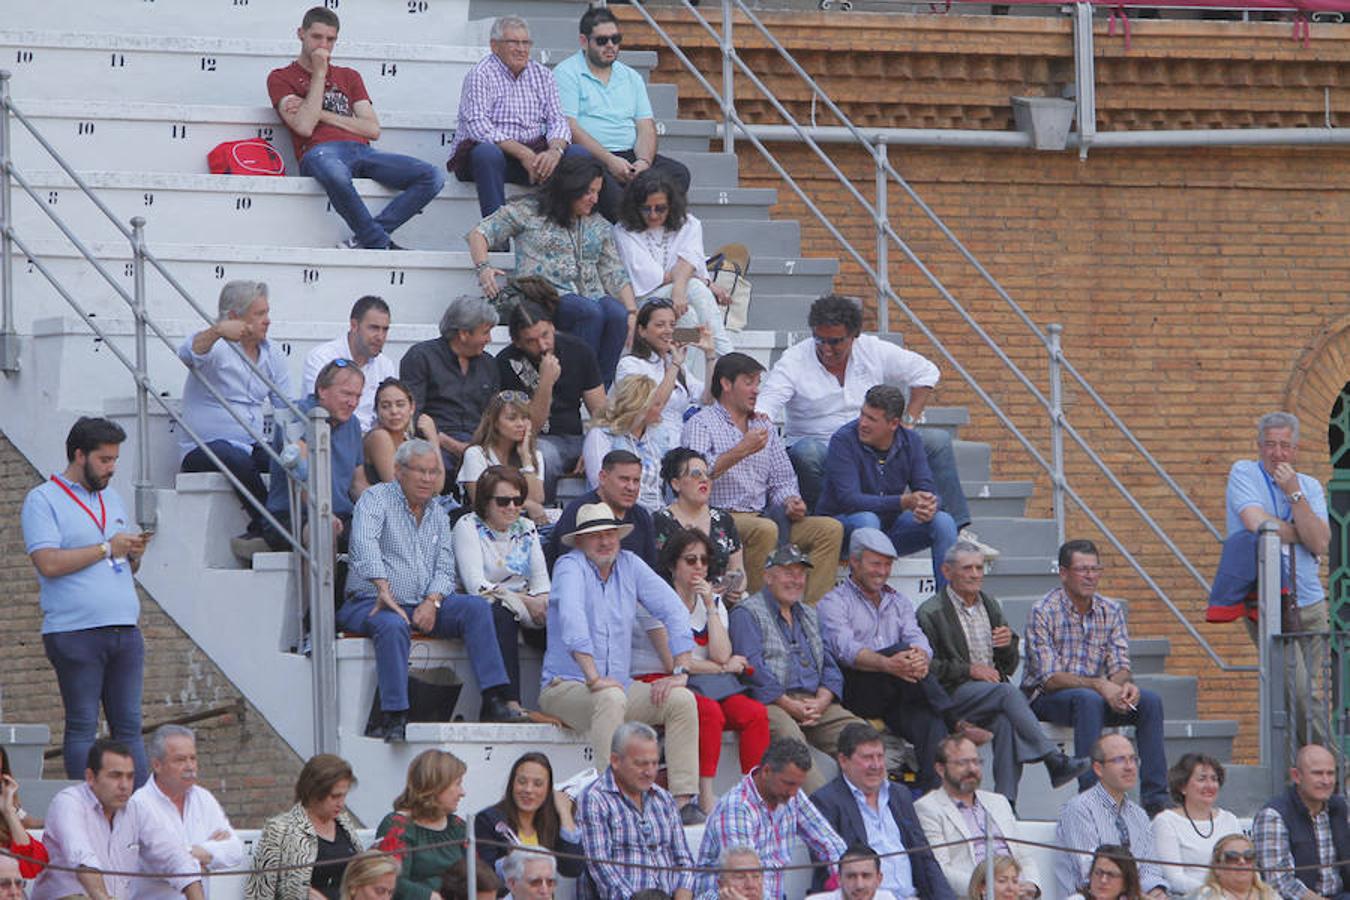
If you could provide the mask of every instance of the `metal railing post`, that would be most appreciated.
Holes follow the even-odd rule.
[[[1065,481],[1064,462],[1061,363],[1061,338],[1063,327],[1060,323],[1052,323],[1047,326],[1049,337],[1049,368],[1050,408],[1053,479],[1052,489],[1053,509],[1057,535],[1057,546],[1062,546],[1066,538],[1066,533],[1064,485]]]
[[[1284,751],[1289,723],[1288,710],[1284,709],[1284,683],[1283,654],[1277,644],[1282,629],[1281,602],[1282,559],[1278,523],[1266,520],[1258,528],[1258,633],[1260,700],[1258,733],[1261,764],[1267,767],[1272,795],[1283,789],[1287,764]]]
[[[471,897],[477,897],[476,863],[478,858],[476,852],[475,829],[467,829],[467,844],[464,856],[466,875],[466,896]]]
[[[985,900],[995,900],[995,879],[993,826],[989,810],[985,806],[984,813],[984,839],[985,853],[984,857],[985,873],[985,885],[984,896]]]
[[[1085,159],[1096,134],[1095,71],[1095,50],[1093,28],[1093,3],[1078,1],[1074,8],[1074,54],[1076,101],[1080,159]]]
[[[875,202],[874,219],[876,226],[876,261],[877,331],[883,333],[889,331],[889,294],[891,290],[889,275],[888,205],[887,140],[883,134],[876,137],[875,172]]]
[[[337,753],[338,704],[336,662],[334,586],[334,554],[331,432],[328,420],[328,411],[319,405],[310,410],[308,459],[309,535],[312,560],[309,570],[310,625],[315,753]]]
[[[734,70],[732,56],[734,52],[733,39],[733,0],[722,0],[722,31],[720,45],[722,58],[723,140],[723,152],[729,154],[735,153],[735,141],[733,123],[735,117]]]
[[[13,249],[10,233],[13,223],[10,171],[12,164],[12,152],[9,109],[10,97],[9,91],[11,74],[8,70],[0,70],[0,371],[7,373],[17,372],[19,367],[19,349],[14,310]]]
[[[152,485],[151,468],[149,411],[149,378],[148,367],[144,229],[147,221],[138,215],[130,220],[133,233],[132,243],[133,261],[133,312],[135,324],[135,375],[137,383],[136,404],[138,455],[137,478],[135,484],[135,506],[137,522],[144,531],[153,531],[157,519],[156,500]]]

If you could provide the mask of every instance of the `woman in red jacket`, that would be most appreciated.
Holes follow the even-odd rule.
[[[10,771],[8,756],[4,749],[0,746],[0,847],[10,851],[19,857],[20,876],[26,879],[32,879],[40,872],[49,858],[47,850],[39,840],[31,836],[24,827],[18,796],[18,784]]]

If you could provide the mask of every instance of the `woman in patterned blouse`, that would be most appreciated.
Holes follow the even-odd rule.
[[[601,164],[589,156],[565,157],[536,194],[510,202],[479,223],[466,237],[484,295],[493,298],[499,292],[498,277],[506,274],[489,263],[489,248],[512,238],[515,248],[515,276],[540,276],[554,286],[561,296],[555,324],[595,348],[606,388],[613,382],[615,369],[626,345],[631,341],[636,305],[630,279],[616,248],[609,223],[594,210],[603,181]]]

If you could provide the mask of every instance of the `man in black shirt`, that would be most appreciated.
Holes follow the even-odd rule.
[[[638,456],[628,450],[612,450],[603,457],[597,488],[573,500],[566,506],[551,533],[545,549],[546,560],[551,573],[554,563],[562,551],[561,536],[574,531],[578,512],[583,505],[604,502],[613,510],[615,518],[634,527],[631,532],[621,540],[621,547],[634,553],[645,561],[654,560],[657,554],[654,526],[649,511],[637,504],[642,472],[642,462]]]
[[[501,387],[523,391],[531,396],[530,415],[544,459],[544,476],[546,500],[551,502],[555,498],[557,479],[573,472],[582,453],[583,433],[580,406],[584,402],[591,417],[598,415],[605,405],[604,387],[595,353],[586,343],[571,335],[557,331],[547,310],[535,301],[525,300],[512,311],[508,324],[512,344],[496,357]]]
[[[440,448],[447,472],[447,485],[452,485],[461,459],[489,401],[500,388],[500,377],[493,356],[484,352],[499,315],[489,302],[479,297],[463,296],[453,301],[442,316],[439,327],[440,337],[415,344],[404,355],[400,364],[400,376],[412,393],[417,415],[424,412],[431,417],[439,433]]]

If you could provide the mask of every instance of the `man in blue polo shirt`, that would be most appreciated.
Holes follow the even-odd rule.
[[[685,165],[656,153],[657,135],[646,87],[642,77],[632,68],[617,60],[621,38],[616,18],[607,8],[589,8],[580,21],[580,51],[559,63],[553,70],[564,114],[571,129],[572,142],[565,154],[588,153],[600,161],[606,171],[597,210],[612,222],[616,219],[618,203],[624,186],[646,168],[664,172],[681,193],[687,193],[691,175]]]
[[[90,747],[96,738],[100,701],[113,739],[131,748],[138,787],[150,775],[140,728],[144,645],[138,625],[139,607],[133,577],[150,536],[135,529],[118,494],[106,487],[114,473],[125,433],[121,427],[107,419],[82,417],[71,428],[66,441],[68,467],[28,493],[20,514],[26,549],[38,574],[44,648],[57,676],[65,712],[63,752],[67,778],[82,780]]]

